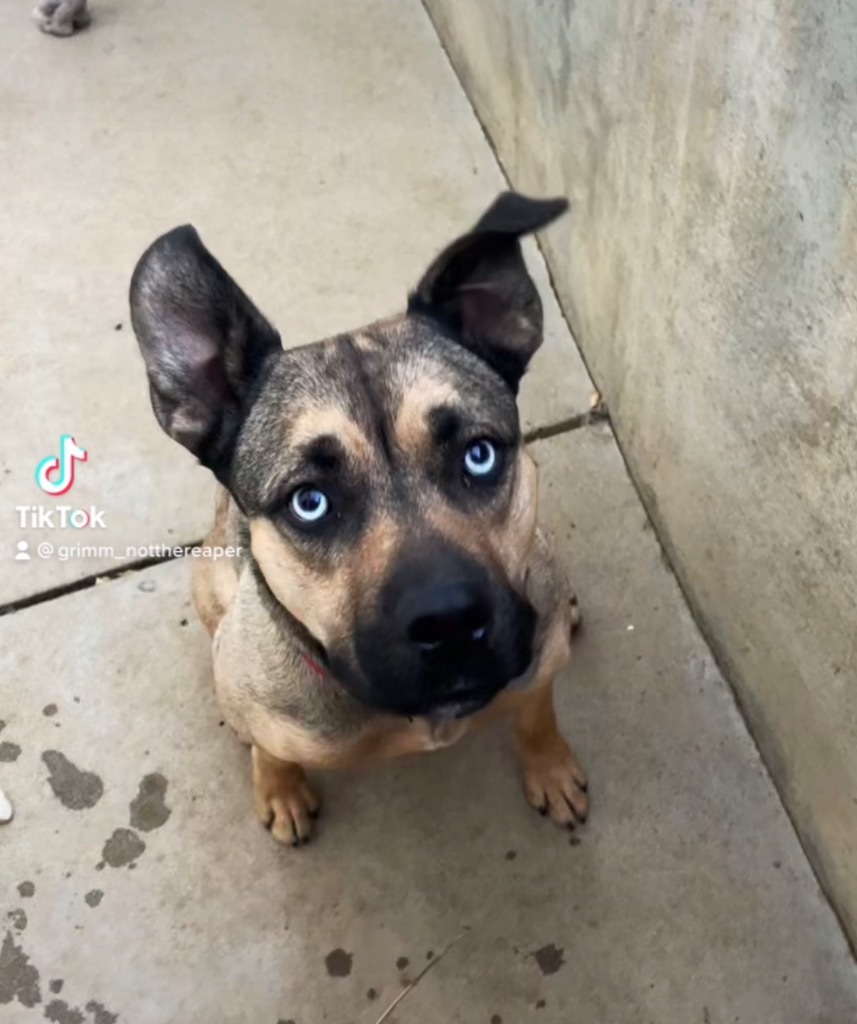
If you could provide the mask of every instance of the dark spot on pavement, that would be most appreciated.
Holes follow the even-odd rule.
[[[396,962],[396,966],[398,970],[403,970],[408,967],[409,963],[409,959],[404,956],[400,956]]]
[[[41,1002],[40,979],[38,969],[29,963],[29,958],[20,947],[16,946],[12,932],[8,930],[0,950],[0,1004],[7,1004],[16,999],[25,1007],[33,1007]]]
[[[426,954],[426,959],[429,961],[433,959],[434,958],[434,954],[432,950],[428,950]]]
[[[27,916],[24,910],[20,908],[16,908],[7,913],[7,918],[18,931],[24,931],[27,926]]]
[[[780,869],[782,865],[781,861],[778,860],[773,862],[773,867],[776,869]]]
[[[541,1009],[545,1007],[546,1003],[545,999],[540,999],[536,1002],[535,1007],[537,1009]]]
[[[0,732],[2,732],[6,725],[6,724],[5,720],[0,719]]]
[[[145,580],[138,584],[138,590],[149,593],[156,591],[156,585],[154,581],[150,580]]]
[[[286,1020],[281,1018],[277,1022],[277,1024],[295,1024],[295,1020],[291,1019]]]
[[[555,974],[559,971],[565,962],[564,957],[564,949],[557,948],[554,944],[549,944],[535,951],[532,955],[536,961],[543,975],[547,976]]]
[[[367,992],[367,999],[372,1000],[376,1000],[378,997],[378,992],[373,988],[369,988]]]
[[[42,753],[42,759],[50,773],[49,782],[55,794],[66,808],[76,810],[89,809],[97,803],[103,794],[103,783],[99,776],[91,772],[80,770],[59,751],[49,750]]]
[[[55,703],[50,703],[43,708],[42,712],[44,716],[51,717],[57,714],[58,708]]]
[[[33,882],[29,881],[24,881],[18,885],[18,892],[22,898],[29,898],[33,896],[35,892],[35,886]]]
[[[21,747],[17,744],[8,741],[0,742],[0,762],[9,763],[14,762],[21,755]]]
[[[517,856],[517,852],[514,850],[509,850],[505,855],[505,860],[510,862],[515,860]]]
[[[574,846],[579,846],[581,843],[581,839],[576,835],[572,835],[569,839],[569,845]]]
[[[64,983],[64,979],[54,979],[49,982],[49,988],[51,992],[55,994],[59,994],[63,987]]]
[[[105,842],[102,852],[103,861],[112,868],[119,868],[129,865],[143,853],[146,847],[145,842],[134,832],[129,829],[115,829],[111,837]]]
[[[171,810],[165,803],[165,796],[168,785],[167,779],[161,773],[152,773],[144,776],[139,785],[138,794],[129,805],[131,826],[144,832],[149,832],[162,826],[170,818]]]
[[[188,619],[183,617],[180,621],[180,625],[184,627],[188,625]]]
[[[116,331],[121,331],[123,326],[124,325],[120,322],[119,322],[115,324],[114,329]]]
[[[44,1011],[44,1016],[49,1020],[58,1024],[84,1024],[85,1018],[83,1012],[74,1007],[70,1007],[65,1001],[56,998],[46,1005]]]
[[[341,948],[337,948],[329,953],[325,959],[325,962],[328,974],[332,977],[340,978],[349,976],[351,972],[353,959],[352,954],[348,953]]]
[[[503,1024],[503,1018],[498,1014],[493,1014],[490,1020],[490,1024]]]
[[[86,1009],[94,1018],[94,1024],[116,1024],[119,1016],[109,1011],[99,1002],[92,1000],[86,1004]]]
[[[100,903],[104,894],[102,890],[94,889],[87,892],[84,898],[87,905],[92,908],[97,907]]]
[[[99,871],[103,870],[105,866],[105,862],[102,860],[95,866],[95,870]]]

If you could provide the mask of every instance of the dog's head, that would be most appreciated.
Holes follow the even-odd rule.
[[[253,557],[274,597],[319,643],[336,678],[357,698],[378,709],[404,714],[465,714],[482,706],[525,669],[531,659],[535,614],[524,596],[524,571],[536,524],[536,469],[523,447],[515,396],[518,384],[542,338],[542,306],[521,254],[519,238],[548,224],[567,208],[564,200],[535,201],[509,192],[500,196],[470,232],[455,241],[431,264],[400,317],[285,352],[278,334],[204,246],[193,227],[180,227],[158,239],[140,259],[131,284],[132,321],[145,360],[155,415],[165,431],[197,456],[225,484],[248,519]]]

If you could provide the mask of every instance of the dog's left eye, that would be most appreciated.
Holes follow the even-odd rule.
[[[470,477],[483,478],[493,473],[498,463],[498,454],[496,446],[492,441],[483,438],[470,443],[465,453],[464,462],[465,470]]]
[[[301,522],[306,524],[318,522],[328,513],[330,505],[329,500],[323,492],[316,488],[308,486],[302,486],[293,493],[289,505],[292,514]]]

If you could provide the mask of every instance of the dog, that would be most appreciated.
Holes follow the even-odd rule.
[[[587,775],[557,727],[551,686],[569,659],[577,603],[537,524],[537,467],[523,444],[516,399],[519,383],[542,340],[542,305],[522,256],[520,238],[548,225],[568,208],[564,199],[536,200],[509,191],[500,195],[476,224],[437,256],[409,297],[406,313],[302,347],[284,350],[278,333],[206,248],[192,226],[177,227],[154,242],[135,267],[130,290],[131,319],[147,371],[152,407],[163,430],[195,455],[219,481],[214,523],[207,545],[240,550],[233,557],[199,560],[194,569],[194,604],[212,639],[215,688],[223,716],[251,751],[256,813],[278,841],[298,846],[308,839],[320,806],[305,769],[348,769],[379,759],[444,748],[493,719],[512,717],[526,794],[533,807],[569,829],[587,819]]]

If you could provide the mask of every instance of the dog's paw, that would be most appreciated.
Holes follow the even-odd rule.
[[[571,749],[563,738],[557,735],[548,748],[537,753],[530,753],[523,760],[522,765],[526,795],[531,805],[543,815],[548,816],[559,825],[572,829],[586,821],[589,808],[586,773]]]
[[[253,762],[254,800],[256,813],[262,823],[278,842],[296,847],[308,842],[312,832],[314,821],[320,813],[320,802],[308,782],[302,768],[296,764],[276,761],[253,747]]]

